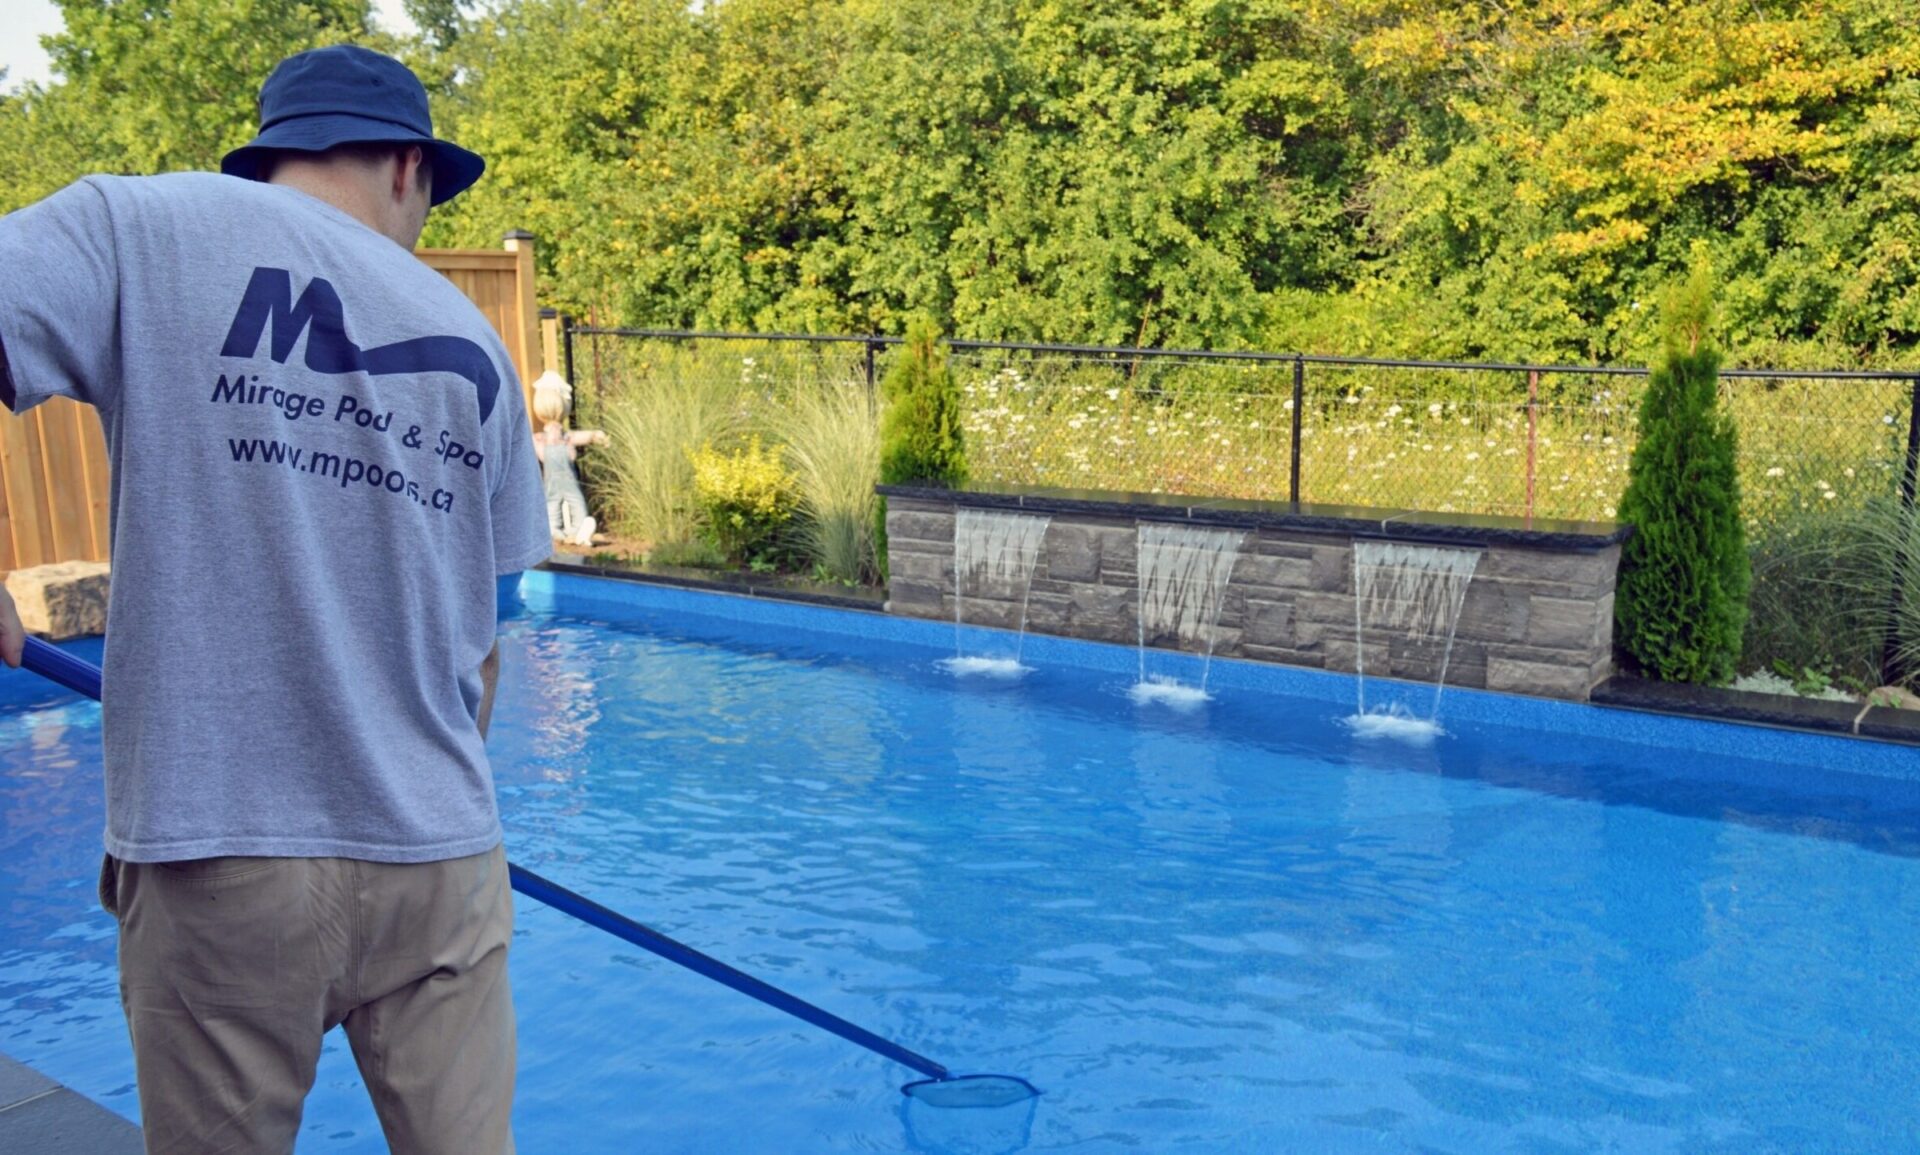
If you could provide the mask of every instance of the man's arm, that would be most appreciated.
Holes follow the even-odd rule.
[[[3,583],[5,575],[0,575],[0,658],[7,666],[18,668],[22,660],[25,636],[25,631],[14,602]]]
[[[16,403],[16,395],[9,368],[4,339],[0,337],[0,400],[10,412],[14,410]]]
[[[5,575],[0,573],[0,658],[7,666],[16,668],[21,664],[25,635],[24,629],[13,600],[3,584]],[[0,399],[10,411],[15,406],[15,396],[6,358],[4,341],[0,339]]]
[[[500,651],[497,640],[483,662],[480,671],[483,683],[483,694],[476,723],[483,739],[487,736],[500,668]],[[17,665],[17,658],[8,663]],[[11,601],[6,606],[11,611]],[[17,628],[17,617],[14,622]]]

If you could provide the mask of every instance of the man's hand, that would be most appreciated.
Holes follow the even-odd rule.
[[[500,665],[500,652],[497,640],[492,649],[483,661],[480,671],[483,684],[483,695],[476,720],[479,731],[484,741],[487,735],[497,686]]]
[[[4,585],[0,582],[0,658],[9,667],[17,668],[21,665],[25,638],[25,631],[13,600]]]

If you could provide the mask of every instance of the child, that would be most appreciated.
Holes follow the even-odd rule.
[[[569,544],[590,545],[596,522],[587,513],[586,502],[573,467],[578,448],[594,444],[607,444],[607,434],[598,430],[567,431],[563,424],[570,410],[572,387],[556,373],[547,371],[533,383],[533,415],[543,426],[534,436],[543,472],[550,530],[555,539]]]

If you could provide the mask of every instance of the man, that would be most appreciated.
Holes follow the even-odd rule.
[[[495,580],[546,558],[551,545],[521,390],[503,345],[471,303],[410,254],[428,212],[478,179],[481,158],[433,137],[424,88],[398,61],[357,47],[329,47],[284,60],[261,90],[261,133],[211,174],[86,179],[0,222],[0,396],[16,414],[55,394],[97,406],[111,452],[112,575],[103,708],[107,824],[100,898],[120,923],[120,970],[149,1152],[290,1152],[325,1031],[342,1022],[393,1151],[461,1155],[509,1151],[515,1032],[505,970],[512,907],[483,734],[497,667]],[[10,601],[0,608],[0,659],[18,662],[19,623]]]

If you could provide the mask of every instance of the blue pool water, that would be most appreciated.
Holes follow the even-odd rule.
[[[1920,1149],[1920,753],[1465,693],[1447,697],[1448,735],[1426,750],[1365,741],[1342,726],[1352,688],[1342,679],[1216,662],[1214,702],[1190,714],[1130,702],[1130,652],[1031,638],[1019,682],[957,680],[939,668],[953,634],[930,625],[535,574],[528,593],[539,611],[508,623],[504,693],[493,743],[510,854],[521,863],[953,1067],[1025,1074],[1047,1092],[1027,1107],[941,1113],[898,1095],[910,1072],[522,900],[513,966],[522,1042],[516,1129],[525,1152],[1237,1152],[1893,1152]],[[133,1116],[132,1070],[114,994],[111,921],[92,902],[100,820],[97,708],[7,674],[0,694],[0,1049]],[[308,1108],[301,1152],[383,1150],[345,1045],[334,1039]]]

